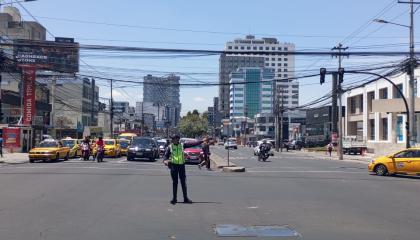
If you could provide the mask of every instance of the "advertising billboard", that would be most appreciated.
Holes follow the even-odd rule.
[[[79,71],[79,44],[69,41],[59,40],[55,42],[51,41],[39,41],[18,39],[13,41],[13,52],[15,60],[18,65],[31,65],[35,66],[39,69],[51,70],[51,71],[67,73],[75,73]]]

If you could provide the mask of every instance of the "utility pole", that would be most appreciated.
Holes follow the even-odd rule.
[[[275,114],[275,148],[276,152],[279,152],[279,143],[280,145],[279,136],[279,111],[280,113],[279,104],[279,100],[277,96],[275,95],[274,94],[275,100],[275,104],[274,108]]]
[[[410,45],[409,47],[410,53],[409,74],[410,79],[409,80],[409,105],[410,109],[409,116],[409,120],[410,146],[414,146],[417,137],[415,115],[415,94],[414,90],[415,86],[415,79],[414,72],[417,64],[416,64],[414,44],[414,4],[420,4],[420,2],[415,2],[412,0],[408,1],[398,1],[398,3],[410,4],[410,23],[409,27],[410,33]]]
[[[414,72],[417,64],[416,63],[416,62],[414,50],[414,1],[412,0],[410,2],[410,78],[409,82],[410,100],[410,111],[409,115],[411,125],[410,126],[409,132],[411,133],[411,137],[412,145],[417,141],[417,137],[415,115],[415,94],[414,90],[415,86],[414,82],[415,82]]]
[[[111,94],[110,103],[110,128],[111,138],[115,137],[114,136],[113,123],[114,119],[114,115],[113,98],[113,79],[111,79],[110,82],[111,82],[110,85],[111,92],[110,96]]]
[[[55,115],[55,103],[56,87],[56,83],[57,77],[55,74],[52,79],[51,92],[51,104],[50,121],[50,125],[54,126],[53,127],[52,134],[53,137],[56,137],[56,132]]]
[[[341,43],[337,46],[333,48],[331,49],[333,50],[337,50],[338,52],[339,67],[338,72],[333,74],[333,82],[337,83],[337,87],[336,91],[339,104],[338,109],[338,152],[339,160],[343,160],[343,144],[342,146],[343,141],[342,110],[342,93],[341,84],[343,81],[344,70],[342,67],[342,51],[344,51],[348,49],[348,47],[343,47]],[[337,81],[337,77],[338,79],[338,84]]]
[[[245,119],[244,134],[245,142],[245,146],[247,143],[247,129],[248,127],[247,122],[248,118],[247,120],[248,113],[247,106],[245,106],[245,112],[244,110]]]
[[[143,130],[144,132],[144,102],[142,102],[142,107],[141,118],[142,116],[141,121],[141,133],[142,137],[144,135]]]
[[[284,151],[283,150],[283,121],[284,105],[284,101],[283,92],[284,92],[282,88],[281,93],[281,100],[280,117],[280,152]]]

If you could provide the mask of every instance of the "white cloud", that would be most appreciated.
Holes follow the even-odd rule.
[[[207,99],[200,97],[195,97],[193,100],[196,102],[203,102]]]
[[[122,95],[122,93],[118,92],[120,91],[114,90],[111,92],[113,93],[113,97],[121,97]]]

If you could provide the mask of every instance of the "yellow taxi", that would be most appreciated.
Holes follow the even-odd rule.
[[[62,139],[61,142],[64,147],[69,147],[70,149],[69,157],[72,158],[74,158],[82,155],[81,150],[81,149],[79,146],[78,140],[76,139],[68,138],[64,138],[66,139]]]
[[[412,175],[420,175],[420,148],[410,148],[395,153],[390,155],[377,158],[371,162],[368,166],[368,170],[375,173],[380,176],[397,174]]]
[[[113,139],[104,139],[104,150],[105,148],[104,156],[107,157],[121,157],[121,150],[120,146],[117,142],[117,140]]]
[[[121,133],[118,137],[119,140],[124,139],[131,141],[132,141],[134,137],[137,137],[137,134],[133,133]]]
[[[125,139],[119,139],[118,142],[120,146],[121,151],[121,155],[125,156],[127,155],[128,149],[130,145],[130,141]]]
[[[69,158],[70,152],[70,148],[68,147],[64,147],[61,142],[51,139],[47,139],[41,142],[40,142],[39,146],[36,147],[30,150],[29,155],[29,162],[32,163],[38,160],[46,161],[47,160],[57,160],[61,159],[68,160]]]

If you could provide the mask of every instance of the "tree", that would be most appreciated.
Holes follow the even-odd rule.
[[[179,124],[179,130],[182,135],[186,137],[193,138],[200,136],[207,133],[208,127],[207,120],[203,114],[199,115],[201,114],[196,110],[195,109],[192,113],[188,112],[186,116],[182,117],[182,118]]]

